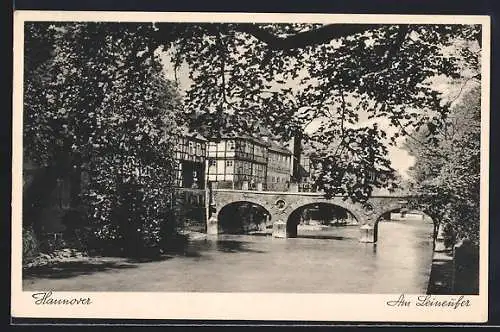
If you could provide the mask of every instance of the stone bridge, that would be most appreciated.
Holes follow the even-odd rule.
[[[291,214],[298,209],[307,205],[322,203],[330,204],[343,208],[352,214],[360,226],[360,242],[376,242],[378,223],[382,215],[387,212],[399,209],[405,206],[410,196],[402,196],[378,195],[372,196],[366,205],[355,203],[342,197],[325,198],[322,193],[291,192],[252,191],[246,190],[216,189],[208,192],[207,234],[219,234],[220,230],[219,219],[219,213],[227,205],[239,202],[247,202],[255,204],[265,209],[270,217],[268,221],[273,226],[273,237],[285,238],[296,236],[297,225],[290,225]]]

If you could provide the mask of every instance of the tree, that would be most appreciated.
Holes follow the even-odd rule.
[[[25,156],[41,165],[55,165],[64,173],[74,173],[77,182],[82,172],[88,178],[82,185],[80,198],[93,229],[94,240],[116,240],[111,242],[128,250],[131,255],[139,254],[142,249],[158,245],[162,224],[172,220],[166,220],[169,211],[173,173],[173,155],[172,148],[177,129],[175,116],[178,112],[179,102],[175,87],[163,77],[161,64],[156,54],[152,53],[143,38],[153,28],[149,25],[133,24],[89,23],[64,23],[59,24],[29,23],[26,27],[26,49],[24,141]]]
[[[479,26],[465,25],[432,25],[298,24],[182,24],[158,23],[152,39],[173,52],[174,67],[188,64],[190,77],[193,83],[186,93],[185,107],[191,127],[205,132],[212,137],[223,134],[225,129],[255,132],[262,124],[285,140],[292,137],[309,142],[316,147],[321,167],[316,174],[317,184],[328,196],[343,195],[364,203],[370,196],[373,188],[395,188],[397,184],[391,164],[387,157],[386,140],[395,145],[398,138],[429,124],[432,131],[440,130],[449,112],[449,104],[442,103],[440,94],[432,86],[431,78],[441,75],[457,78],[462,75],[465,63],[479,65],[479,52],[468,52],[469,48],[461,46],[463,53],[449,55],[445,50],[450,47],[457,47],[457,40],[480,45],[481,32]],[[321,119],[322,123],[314,133],[306,133],[304,127],[314,119]],[[386,120],[396,131],[391,135],[376,122]],[[359,124],[367,119],[374,120],[369,124]]]
[[[155,116],[139,110],[138,100],[149,100],[147,90],[134,91],[135,85],[148,86],[154,82],[155,57],[160,47],[173,53],[174,70],[187,63],[192,84],[185,94],[182,120],[208,136],[215,137],[227,131],[255,132],[263,125],[285,140],[292,137],[309,142],[317,151],[317,158],[321,165],[316,175],[317,183],[327,196],[342,195],[365,203],[374,188],[396,187],[395,175],[387,156],[386,140],[395,145],[399,137],[427,127],[431,140],[447,121],[451,104],[442,102],[440,93],[433,88],[431,80],[440,75],[462,78],[466,64],[478,67],[480,62],[481,31],[479,26],[468,25],[263,24],[220,23],[216,24],[176,23],[127,24],[121,23],[90,23],[82,25],[55,26],[49,29],[61,43],[54,56],[57,61],[38,66],[38,73],[31,76],[37,84],[32,92],[27,81],[27,97],[36,91],[28,102],[34,114],[50,109],[62,112],[46,118],[65,119],[68,109],[84,113],[95,108],[99,111],[89,117],[74,117],[83,120],[68,128],[75,128],[79,138],[111,119],[119,124],[105,136],[107,141],[74,140],[77,152],[70,159],[90,155],[88,151],[95,143],[97,151],[105,151],[107,146],[115,146],[124,124],[133,124],[128,129],[138,141],[150,135],[134,134],[152,126],[143,124]],[[45,121],[42,115],[37,126],[44,129],[38,134],[32,130],[33,144],[41,142],[39,149],[49,146],[41,155],[53,156],[61,145],[64,152],[73,147],[71,139],[55,139],[51,137],[71,137],[61,123]],[[110,115],[116,110],[132,109],[136,112],[125,120]],[[308,133],[304,127],[314,119],[322,120],[316,131]],[[110,153],[96,153],[111,170],[119,162],[102,156]],[[55,83],[45,94],[40,92],[45,88],[44,73]],[[390,134],[380,123],[386,120],[395,132]],[[460,52],[451,54],[445,50],[451,47],[460,48]],[[138,151],[132,156],[141,156],[148,151]],[[470,44],[474,44],[479,51],[471,51]],[[101,163],[101,159],[92,159],[93,164]],[[103,182],[110,181],[110,177],[103,177]],[[44,34],[41,28],[37,33]]]
[[[142,58],[149,57],[161,47],[172,52],[175,71],[183,64],[188,64],[190,77],[193,83],[186,93],[184,101],[185,120],[191,128],[212,137],[218,137],[228,131],[256,132],[263,125],[285,140],[293,137],[316,145],[322,166],[317,175],[317,183],[327,196],[344,195],[356,201],[366,201],[374,188],[396,187],[393,170],[387,156],[386,141],[395,143],[398,138],[429,124],[437,131],[446,120],[450,105],[442,103],[439,93],[432,87],[431,79],[439,75],[446,75],[456,78],[461,76],[465,64],[479,65],[479,52],[471,52],[469,47],[460,47],[462,51],[458,56],[447,54],[444,50],[456,44],[457,40],[482,46],[480,26],[467,25],[287,24],[207,23],[144,23],[136,32],[141,35]],[[321,119],[323,124],[313,133],[304,133],[304,127],[313,119]],[[375,123],[386,119],[397,132],[391,135]],[[359,126],[360,120],[376,120]]]
[[[425,212],[433,218],[435,225],[435,237],[439,226],[442,223],[454,240],[467,238],[475,243],[479,243],[480,197],[480,136],[481,108],[480,103],[481,97],[479,85],[475,85],[471,90],[464,94],[462,99],[453,108],[444,127],[433,137],[436,141],[436,148],[431,150],[412,139],[408,138],[407,145],[408,149],[417,159],[412,171],[414,181],[413,190],[417,194],[417,199],[414,203],[424,208]],[[423,130],[415,134],[418,140],[425,141],[429,136],[429,130]]]

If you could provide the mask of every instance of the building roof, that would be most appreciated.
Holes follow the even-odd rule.
[[[251,141],[262,146],[268,146],[269,144],[263,140],[256,137],[250,136],[251,135],[232,133],[228,133],[230,134],[225,134],[220,136],[217,140],[233,140],[237,139]],[[212,139],[206,139],[209,141],[216,141],[214,138]]]
[[[268,147],[270,150],[285,154],[290,155],[292,155],[292,152],[288,150],[288,149],[274,141],[269,141],[269,145]]]
[[[207,141],[207,139],[196,131],[191,131],[185,126],[183,126],[180,128],[180,132],[182,136],[203,141]]]
[[[235,130],[232,130],[221,135],[218,139],[224,140],[231,139],[241,139],[251,141],[256,144],[267,147],[273,151],[279,152],[285,154],[292,155],[292,152],[281,144],[277,142],[278,138],[274,135],[273,135],[269,129],[263,126],[259,126],[257,132],[252,134],[248,133],[239,132]],[[180,129],[183,136],[199,140],[206,141],[214,141],[216,138],[208,138],[202,135],[198,132],[194,130],[190,130],[187,126],[182,126]]]

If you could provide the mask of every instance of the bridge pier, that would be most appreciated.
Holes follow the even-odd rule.
[[[377,242],[377,226],[370,223],[369,223],[362,225],[360,228],[360,235],[359,242],[366,243],[373,243]]]
[[[272,234],[273,237],[276,238],[287,238],[287,224],[281,220],[278,221],[273,223]]]
[[[206,231],[207,235],[218,235],[219,233],[217,216],[213,215],[211,217],[207,219],[207,229]]]

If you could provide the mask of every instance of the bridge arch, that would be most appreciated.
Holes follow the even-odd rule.
[[[309,204],[315,204],[326,203],[334,205],[347,210],[358,222],[360,226],[360,242],[372,243],[377,241],[374,237],[374,231],[378,218],[387,211],[399,208],[406,203],[412,196],[404,195],[380,195],[372,196],[368,202],[369,207],[359,203],[355,203],[343,197],[337,196],[331,198],[327,198],[321,193],[285,192],[241,190],[229,189],[215,189],[207,191],[207,201],[209,204],[207,207],[207,234],[215,235],[219,233],[219,214],[225,209],[226,205],[233,204],[237,202],[248,202],[267,210],[269,223],[272,219],[272,233],[274,237],[283,238],[287,238],[286,229],[286,225],[290,216],[296,209]]]
[[[228,202],[219,209],[216,214],[218,229],[218,233],[242,233],[247,231],[265,228],[270,222],[272,218],[272,214],[262,203],[255,200],[249,200],[243,199],[240,200]]]
[[[296,204],[292,204],[290,208],[290,212],[287,216],[286,220],[286,229],[287,237],[297,237],[298,231],[298,226],[304,217],[311,217],[311,212],[308,216],[304,216],[304,212],[311,208],[316,210],[315,217],[321,219],[324,224],[329,224],[334,219],[345,218],[347,222],[352,222],[361,225],[362,221],[359,215],[347,206],[330,201],[326,200],[322,201],[301,202]]]

